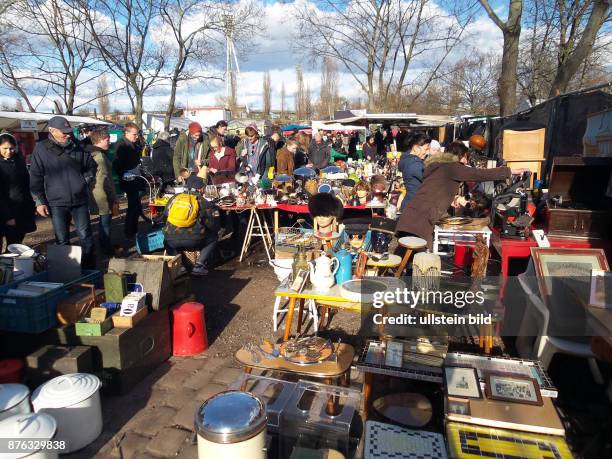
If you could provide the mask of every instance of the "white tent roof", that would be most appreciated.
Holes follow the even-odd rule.
[[[33,129],[22,128],[22,122],[35,122],[38,131],[42,131],[46,129],[48,120],[57,115],[53,114],[29,112],[20,112],[0,111],[0,130],[16,130],[33,131]],[[76,127],[83,124],[109,125],[110,123],[92,118],[79,116],[72,116],[60,115],[67,119],[71,126]]]
[[[415,113],[389,113],[373,114],[367,113],[365,114],[346,118],[327,121],[322,123],[327,124],[359,125],[364,126],[372,124],[396,124],[402,126],[441,126],[452,121],[452,117],[433,115],[418,115]]]

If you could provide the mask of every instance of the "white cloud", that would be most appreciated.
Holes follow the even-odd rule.
[[[280,108],[281,85],[285,83],[286,99],[286,108],[294,108],[293,95],[296,89],[295,64],[301,64],[304,68],[305,82],[310,85],[313,100],[318,99],[320,84],[320,67],[305,61],[293,48],[294,34],[297,30],[298,25],[293,13],[294,3],[275,2],[260,0],[254,0],[259,2],[264,12],[261,28],[264,32],[262,38],[246,46],[247,52],[239,58],[241,72],[238,89],[239,103],[246,103],[251,107],[261,107],[263,75],[265,71],[270,71],[272,86],[272,108]],[[465,49],[476,48],[485,52],[500,52],[502,47],[502,34],[488,17],[481,15],[467,27],[461,49],[451,54],[453,59],[459,59],[466,53]],[[179,87],[177,101],[190,106],[215,105],[216,98],[225,94],[225,84],[221,82],[206,82],[192,81]],[[349,98],[364,97],[359,86],[351,75],[339,68],[338,88],[341,96]],[[167,102],[169,86],[156,88],[145,96],[145,108],[149,110],[159,108]],[[112,109],[130,110],[129,100],[123,92],[110,97]],[[87,86],[77,99],[83,103],[95,93],[96,81]],[[211,70],[222,76],[226,59],[222,55],[218,60],[210,63]],[[50,111],[53,107],[51,100],[45,100],[41,103],[40,110]],[[8,97],[0,97],[0,101],[14,105],[14,95]],[[418,62],[408,79],[414,78],[418,72]],[[119,84],[110,74],[109,79],[110,85]],[[431,5],[431,12],[441,11],[439,6]],[[300,3],[306,3],[311,0],[295,0]]]

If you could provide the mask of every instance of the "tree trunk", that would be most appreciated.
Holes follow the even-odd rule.
[[[555,78],[551,86],[549,97],[554,97],[565,92],[571,80],[579,69],[592,50],[598,33],[606,18],[608,9],[608,1],[604,0],[595,0],[588,22],[580,40],[571,54],[563,62],[559,64]]]
[[[500,116],[507,116],[513,114],[516,106],[517,70],[518,64],[520,33],[520,24],[512,28],[508,28],[503,31],[504,40],[503,49],[501,74],[498,80],[498,93],[500,104]]]
[[[164,127],[165,131],[170,131],[170,121],[175,108],[176,97],[177,87],[177,83],[176,78],[173,78],[171,84],[171,91],[170,96],[167,107],[164,120]]]
[[[135,118],[134,122],[136,123],[139,128],[142,128],[143,120],[143,99],[144,93],[140,90],[135,91],[135,101],[134,112]]]

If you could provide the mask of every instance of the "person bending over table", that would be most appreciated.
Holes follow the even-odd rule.
[[[195,192],[198,204],[198,213],[195,219],[189,226],[185,226],[185,215],[181,213],[173,214],[172,206],[177,199],[184,199],[188,193],[181,193],[174,196],[170,199],[160,220],[166,222],[163,230],[167,251],[172,255],[181,250],[201,250],[192,272],[192,276],[203,276],[208,274],[208,270],[211,266],[218,240],[220,214],[218,209],[210,202],[203,198],[201,193],[205,186],[203,179],[193,174],[186,180],[185,187]],[[181,222],[178,226],[170,222],[179,223],[175,218],[180,218]]]
[[[415,235],[426,240],[428,248],[432,249],[433,239],[432,235],[435,224],[444,215],[453,200],[462,181],[493,181],[506,180],[512,175],[520,175],[525,169],[512,169],[505,167],[501,167],[490,169],[479,169],[466,166],[469,159],[468,150],[461,142],[453,142],[444,152],[428,157],[425,161],[425,169],[423,175],[423,183],[403,211],[396,227],[396,231]]]

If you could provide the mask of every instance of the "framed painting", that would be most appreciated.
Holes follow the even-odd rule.
[[[608,271],[609,268],[604,251],[599,249],[547,248],[531,247],[531,254],[534,261],[540,292],[544,298],[548,298],[552,293],[552,286],[551,277],[557,277],[578,278],[590,281],[592,270],[601,270]]]
[[[446,366],[444,369],[445,373],[445,379],[447,394],[452,397],[471,398],[482,398],[477,372],[475,368],[469,367]]]
[[[535,379],[527,377],[504,373],[487,373],[486,378],[485,393],[489,399],[504,401],[521,403],[542,406],[543,402],[538,384]]]

